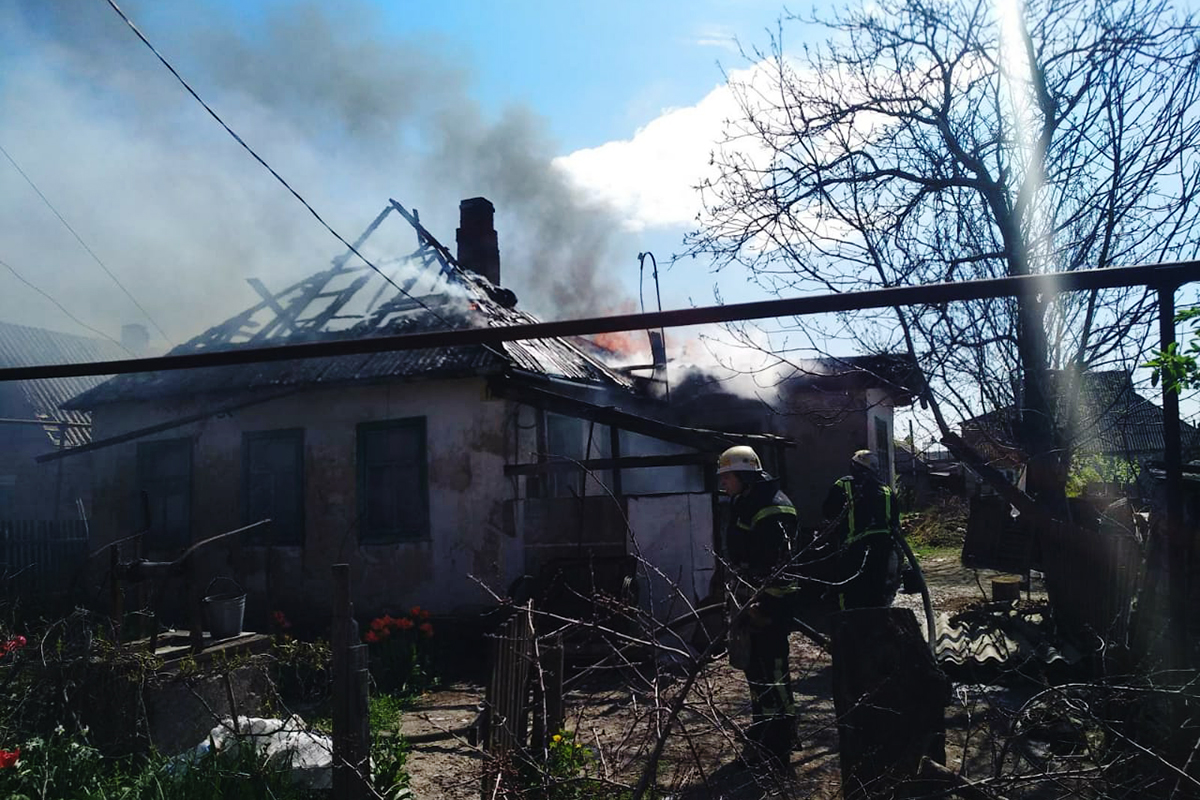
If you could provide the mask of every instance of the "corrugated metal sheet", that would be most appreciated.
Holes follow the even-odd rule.
[[[448,276],[441,270],[420,264],[423,271],[400,283],[421,303],[410,299],[375,273],[346,269],[321,272],[274,297],[274,306],[293,310],[296,322],[282,324],[265,303],[254,306],[170,351],[178,354],[236,347],[365,337],[465,327],[499,327],[538,321],[532,315],[505,306],[503,292],[472,272],[457,271]],[[511,367],[530,373],[630,390],[632,379],[615,372],[564,339],[555,338],[504,343],[499,347],[438,348],[155,373],[118,376],[74,399],[68,406],[80,410],[127,399],[202,394],[240,389],[332,384],[385,379],[424,379],[500,373]]]
[[[116,343],[37,328],[0,322],[0,366],[9,367],[78,363],[124,358],[129,355]],[[15,382],[35,418],[80,423],[90,423],[90,415],[80,410],[65,410],[60,407],[67,400],[99,385],[106,380],[102,375]],[[90,428],[70,427],[62,430],[64,446],[76,446],[90,441]],[[59,444],[60,428],[50,425],[45,430],[51,440]]]

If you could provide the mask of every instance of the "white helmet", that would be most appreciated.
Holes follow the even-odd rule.
[[[748,446],[734,446],[724,451],[718,459],[717,474],[721,474],[730,472],[745,471],[758,472],[762,470],[761,460],[752,448]]]
[[[871,451],[863,449],[855,452],[851,459],[852,463],[858,465],[867,469],[874,473],[878,473],[879,469],[879,464],[877,456]]]

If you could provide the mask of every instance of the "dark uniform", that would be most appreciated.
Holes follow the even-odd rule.
[[[783,765],[788,763],[794,735],[795,709],[788,663],[788,636],[790,629],[790,608],[788,596],[792,590],[784,579],[769,580],[772,573],[789,560],[797,522],[796,511],[791,501],[779,488],[779,482],[763,473],[747,473],[747,490],[731,498],[729,523],[726,535],[726,555],[734,573],[731,582],[731,593],[739,607],[765,584],[765,589],[757,595],[755,607],[737,617],[731,632],[731,664],[744,670],[751,695],[752,722],[747,734],[752,742]]]
[[[899,509],[890,487],[880,481],[873,471],[854,463],[851,474],[838,479],[830,489],[822,509],[826,519],[836,519],[845,510],[837,530],[839,549],[837,573],[839,581],[848,581],[839,588],[839,608],[844,609],[890,605],[898,588],[899,562],[893,533],[899,531]]]

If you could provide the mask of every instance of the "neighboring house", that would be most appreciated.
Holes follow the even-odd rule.
[[[1071,398],[1058,396],[1056,426],[1072,426],[1070,438],[1076,463],[1082,457],[1113,465],[1120,464],[1140,465],[1149,460],[1162,459],[1164,451],[1163,409],[1135,392],[1130,374],[1123,371],[1081,372]],[[963,439],[1010,476],[1010,480],[1017,477],[1027,458],[1016,444],[1015,429],[1017,418],[1014,406],[1010,406],[963,422],[961,426]],[[1181,420],[1181,447],[1185,461],[1200,454],[1200,430]],[[1064,380],[1064,372],[1051,373],[1051,391],[1055,390]]]
[[[217,573],[231,574],[248,591],[247,624],[261,627],[272,609],[320,624],[329,612],[330,564],[350,563],[356,610],[370,614],[419,604],[442,612],[479,610],[532,575],[547,584],[559,568],[573,573],[578,592],[620,591],[623,577],[639,572],[645,599],[657,584],[631,562],[639,552],[680,585],[690,602],[705,593],[713,565],[714,507],[709,466],[726,445],[748,442],[769,449],[782,442],[778,437],[735,436],[674,426],[622,410],[639,402],[634,379],[613,371],[568,341],[554,338],[483,346],[418,350],[119,376],[74,398],[67,407],[93,415],[97,545],[130,535],[140,527],[139,496],[149,500],[149,530],[140,538],[143,557],[174,558],[191,543],[269,517],[274,523],[211,547],[191,577],[195,592]],[[395,202],[376,219],[363,239],[394,209],[417,230],[417,252],[382,267],[394,283],[343,255],[331,267],[276,293],[251,280],[262,301],[171,351],[176,354],[250,346],[343,339],[462,327],[499,326],[535,322],[500,285],[498,245],[490,202],[479,198],[462,202],[457,260]],[[668,614],[673,603],[660,587],[654,611]]]
[[[848,473],[852,453],[863,448],[875,451],[888,481],[895,477],[894,408],[910,405],[922,390],[924,378],[919,368],[906,356],[878,355],[813,360],[800,363],[792,375],[764,391],[762,396],[747,397],[723,389],[724,384],[698,376],[671,390],[671,408],[685,424],[719,426],[724,430],[783,435],[796,443],[780,462],[767,458],[767,468],[780,476],[785,490],[796,505],[801,526],[812,529],[822,526],[821,505],[833,481]]]
[[[90,415],[82,410],[60,410],[60,403],[103,382],[101,377],[75,377],[38,380],[0,382],[0,520],[76,520],[90,508],[91,479],[87,457],[51,464],[38,464],[35,458],[57,450],[76,447],[91,441]],[[51,365],[118,359],[130,355],[115,342],[0,322],[0,367]]]

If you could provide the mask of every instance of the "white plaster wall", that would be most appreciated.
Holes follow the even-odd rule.
[[[875,419],[882,420],[887,427],[887,474],[894,477],[895,473],[894,420],[894,410],[891,398],[886,391],[878,388],[870,388],[865,392],[868,405],[866,439],[872,452],[875,452]]]
[[[714,558],[711,548],[713,523],[711,496],[701,493],[646,497],[630,497],[628,501],[628,517],[632,533],[628,551],[641,557],[638,571],[641,606],[662,622],[687,612],[690,604],[706,595],[714,566]]]
[[[349,562],[356,609],[362,615],[420,605],[441,613],[488,605],[489,597],[475,579],[502,590],[522,571],[521,541],[504,517],[512,486],[502,473],[506,457],[506,401],[488,399],[483,379],[454,380],[310,389],[139,440],[167,439],[189,436],[193,439],[192,533],[194,541],[241,525],[241,439],[243,432],[291,428],[304,428],[305,546],[243,549],[235,566],[251,591],[246,623],[277,608],[294,615],[327,613],[330,565]],[[421,416],[426,422],[431,534],[425,540],[386,545],[357,544],[356,427],[359,423]],[[130,442],[96,452],[95,531],[101,542],[129,533],[135,516],[137,442]],[[96,410],[96,439],[235,401],[233,396],[215,399],[115,405]]]

